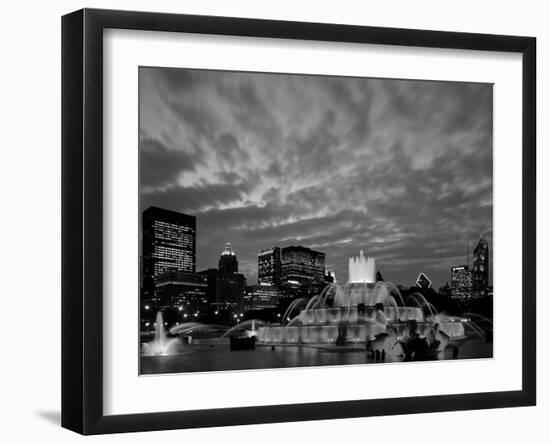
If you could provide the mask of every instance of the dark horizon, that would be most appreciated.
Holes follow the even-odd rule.
[[[377,260],[377,268],[387,280],[406,285],[413,284],[420,271],[426,273],[437,289],[450,279],[450,267],[473,262],[471,256],[480,234],[484,234],[492,251],[492,85],[482,84],[248,73],[161,68],[139,68],[140,118],[140,209],[156,206],[197,217],[197,270],[215,267],[226,243],[231,242],[239,261],[239,269],[251,284],[256,284],[258,251],[275,246],[300,245],[326,253],[326,270],[334,270],[339,281],[347,280],[347,258],[358,255],[360,249]],[[470,257],[466,257],[468,240]]]

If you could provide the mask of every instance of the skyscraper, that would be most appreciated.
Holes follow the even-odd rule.
[[[219,263],[219,269],[220,273],[225,274],[233,274],[238,272],[238,261],[235,253],[232,248],[230,243],[227,243],[225,248],[222,252],[220,256]]]
[[[143,218],[142,222],[143,236],[142,248],[143,252],[143,299],[148,302],[157,303],[156,286],[156,281],[159,276],[167,272],[182,271],[194,273],[196,264],[196,218],[192,216],[155,207],[151,207],[143,212]]]
[[[230,244],[231,243],[227,243],[223,251],[221,252],[219,262],[218,299],[217,303],[222,306],[240,309],[243,309],[244,299],[244,293],[246,285],[246,279],[243,274],[238,274],[238,262],[237,257]]]
[[[324,283],[325,275],[325,254],[302,246],[289,246],[281,249],[281,283],[286,284],[309,285],[313,284]]]
[[[263,250],[258,253],[258,283],[261,284],[280,285],[281,281],[281,251],[279,247],[275,247],[269,249]]]
[[[430,289],[432,285],[432,281],[428,278],[426,274],[422,272],[420,272],[418,276],[416,281],[416,285],[420,288],[426,290]]]
[[[476,298],[482,297],[488,294],[489,280],[489,248],[487,240],[481,235],[476,246],[475,247],[473,253],[472,287],[473,291],[473,296]]]
[[[472,295],[472,278],[471,273],[467,265],[463,265],[461,266],[456,266],[451,268],[451,297],[457,301],[461,303],[468,302]]]

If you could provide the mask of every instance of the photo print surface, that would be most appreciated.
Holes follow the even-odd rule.
[[[396,362],[458,359],[493,358],[493,302],[491,253],[493,243],[493,84],[184,69],[165,67],[139,67],[140,328],[140,374],[155,374],[355,364],[389,364]]]

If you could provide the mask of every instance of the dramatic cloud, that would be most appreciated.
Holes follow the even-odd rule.
[[[199,269],[215,266],[226,241],[232,243],[237,253],[241,270],[252,284],[256,282],[257,252],[270,246],[299,244],[326,252],[327,267],[336,271],[338,280],[347,280],[347,258],[361,250],[377,259],[377,266],[387,280],[411,285],[422,270],[439,286],[449,280],[450,266],[466,263],[467,241],[471,249],[482,232],[492,246],[492,85],[485,84],[247,73],[142,67],[139,74],[140,91],[140,168],[142,209],[155,205],[197,216],[197,257]]]

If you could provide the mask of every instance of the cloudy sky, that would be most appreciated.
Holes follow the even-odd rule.
[[[273,246],[302,245],[326,252],[327,268],[334,270],[339,281],[347,280],[347,259],[361,250],[377,259],[377,266],[386,280],[411,285],[422,270],[439,286],[449,280],[450,266],[465,264],[468,239],[471,249],[482,232],[492,248],[492,85],[480,84],[231,72],[141,67],[139,72],[140,128],[139,140],[141,209],[153,205],[197,216],[197,270],[215,266],[226,241],[232,243],[239,259],[239,267],[252,285],[257,279],[257,251]]]

